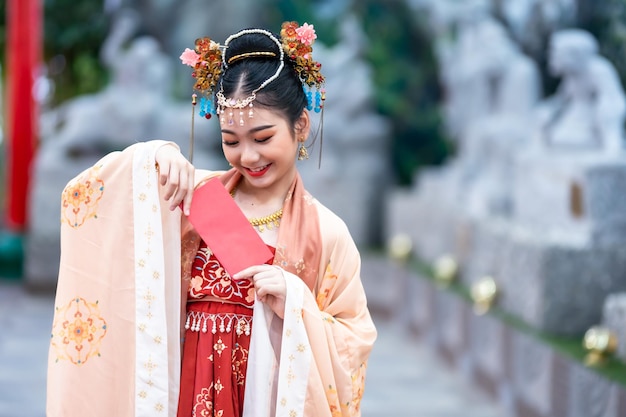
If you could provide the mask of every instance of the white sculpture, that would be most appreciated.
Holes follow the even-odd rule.
[[[544,31],[537,31],[537,23],[547,30],[552,31],[565,24],[570,24],[574,22],[577,14],[577,0],[508,0],[500,2],[501,13],[512,33],[515,39],[525,44],[538,42]]]
[[[499,26],[498,22],[492,17],[488,3],[484,0],[472,0],[459,7],[456,12],[457,30],[456,40],[451,44],[441,43],[438,48],[438,57],[440,65],[442,81],[445,87],[446,96],[444,106],[446,121],[446,128],[454,139],[461,139],[464,132],[472,122],[486,115],[490,110],[489,82],[487,74],[492,71],[492,61],[491,52],[487,46],[494,32],[494,26]]]
[[[580,29],[568,29],[556,32],[550,37],[548,62],[550,71],[561,78],[557,91],[537,107],[533,129],[532,146],[516,155],[515,165],[516,173],[513,202],[515,220],[526,227],[567,240],[583,242],[616,241],[624,234],[620,226],[624,221],[620,201],[611,198],[618,188],[625,169],[624,146],[624,123],[626,115],[626,97],[614,66],[606,59],[598,54],[598,44],[592,34]]]
[[[486,32],[490,35],[485,46],[490,52],[484,55],[487,62],[484,78],[488,106],[483,117],[473,121],[465,131],[460,143],[459,168],[462,172],[463,191],[466,196],[467,210],[474,215],[508,215],[511,209],[510,190],[512,183],[514,155],[522,148],[526,146],[531,133],[532,110],[538,103],[541,94],[539,68],[534,61],[522,53],[517,45],[510,38],[501,26],[494,25]]]
[[[600,150],[612,154],[623,150],[623,129],[626,112],[626,103],[624,91],[614,66],[606,59],[598,54],[598,46],[594,37],[586,31],[578,29],[569,29],[554,33],[550,39],[549,60],[549,68],[553,74],[562,78],[557,92],[538,108],[538,120],[542,145],[549,147],[567,149]]]
[[[112,31],[103,44],[101,54],[102,63],[111,70],[112,82],[100,92],[70,100],[57,109],[44,114],[42,137],[45,141],[52,140],[54,147],[64,149],[73,154],[105,152],[113,148],[125,147],[138,140],[154,137],[160,111],[168,100],[167,89],[171,82],[171,60],[164,55],[155,39],[147,37],[138,38],[131,41],[128,48],[124,48],[124,44],[128,42],[136,28],[138,22],[133,14],[122,14],[113,24]]]

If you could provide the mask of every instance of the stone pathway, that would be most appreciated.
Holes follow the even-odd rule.
[[[368,370],[366,391],[362,405],[363,417],[505,417],[504,413],[488,399],[472,389],[461,377],[445,367],[426,347],[419,345],[392,322],[375,318],[379,333],[379,338],[374,348]],[[0,417],[45,417],[45,385],[48,345],[53,309],[53,295],[35,295],[25,292],[18,283],[0,281]]]
[[[53,311],[53,297],[49,295],[35,295],[26,293],[19,284],[12,282],[4,282],[0,280],[0,417],[45,417],[46,376],[47,358]]]
[[[452,371],[435,356],[428,346],[418,344],[413,338],[392,322],[384,320],[376,320],[379,337],[374,347],[369,363],[365,393],[362,403],[362,417],[506,417],[506,413],[491,400],[468,384],[459,374]]]

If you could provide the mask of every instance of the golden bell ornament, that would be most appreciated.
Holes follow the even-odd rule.
[[[389,240],[387,245],[388,253],[391,259],[401,263],[406,263],[410,258],[412,254],[412,249],[413,247],[412,240],[409,235],[405,234],[396,234]]]
[[[472,285],[470,291],[470,295],[474,304],[474,310],[476,314],[481,315],[489,311],[495,302],[497,294],[497,286],[495,280],[489,276],[485,276]]]
[[[587,330],[583,338],[583,347],[587,352],[584,361],[587,366],[594,366],[604,363],[608,357],[612,355],[617,350],[618,340],[616,334],[608,328],[601,326],[593,326]]]
[[[433,273],[436,283],[440,286],[445,288],[449,286],[456,278],[458,274],[458,265],[455,259],[451,255],[445,254],[436,259],[433,265]]]

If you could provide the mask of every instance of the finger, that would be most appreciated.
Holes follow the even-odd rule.
[[[190,213],[190,209],[193,195],[194,185],[194,178],[195,170],[193,166],[190,166],[190,169],[187,182],[188,191],[185,196],[183,204],[183,209],[184,213],[188,216]]]
[[[256,285],[266,285],[279,284],[285,281],[280,274],[273,270],[268,271],[263,271],[258,273],[253,276],[253,279]]]
[[[257,287],[255,284],[255,291],[259,298],[266,298],[269,296],[279,297],[284,296],[284,292],[282,286],[278,284],[270,284],[268,285],[264,285]]]
[[[176,165],[172,164],[170,170],[165,188],[166,192],[165,191],[164,199],[171,202],[172,198],[174,197],[179,186],[179,176],[180,174],[179,169]],[[172,206],[170,203],[170,208]]]
[[[269,292],[273,294],[282,294],[285,287],[284,284],[277,279],[273,280],[255,281],[255,291],[259,290],[263,290],[263,294],[267,294],[269,290]]]
[[[170,167],[170,163],[168,162],[163,162],[159,164],[159,184],[162,186],[166,185],[169,175]]]
[[[189,191],[187,187],[188,183],[188,175],[186,169],[181,169],[183,170],[179,170],[178,187],[172,199],[170,205],[171,203],[172,210],[179,206]]]
[[[265,271],[272,267],[269,265],[255,265],[250,267],[249,267],[233,275],[232,278],[236,279],[240,279],[246,277],[252,277],[257,274],[263,271]]]

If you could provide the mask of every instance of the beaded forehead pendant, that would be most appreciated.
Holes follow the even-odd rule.
[[[279,58],[280,63],[275,72],[271,77],[266,80],[247,97],[243,99],[226,98],[221,89],[216,93],[217,105],[216,112],[220,117],[220,121],[221,125],[227,125],[231,126],[235,124],[234,118],[235,116],[234,112],[238,110],[238,122],[240,126],[244,126],[244,111],[247,107],[248,118],[254,117],[253,106],[253,102],[256,98],[256,93],[277,78],[284,67],[284,52],[279,41],[271,32],[261,29],[246,29],[232,35],[226,39],[224,46],[227,48],[231,41],[241,36],[255,33],[264,34],[276,44],[280,53]],[[225,54],[222,55],[222,64],[225,72],[228,68],[228,65],[244,58],[262,56],[272,56],[276,54],[272,52],[250,52],[231,57],[227,62],[225,58]],[[228,108],[228,119],[224,114]]]

